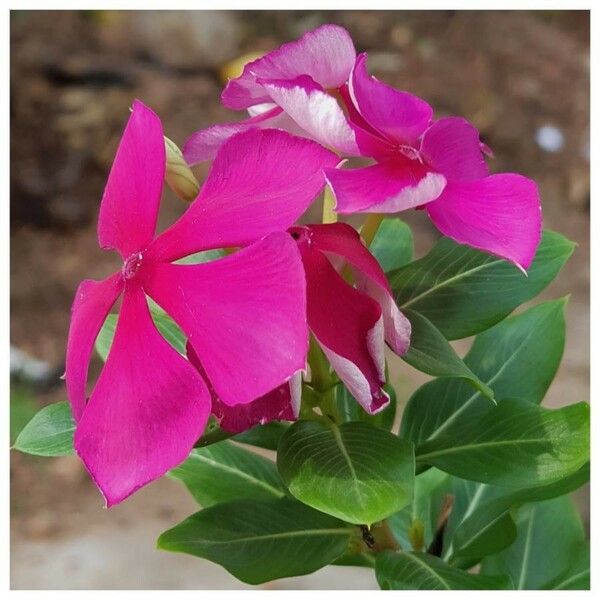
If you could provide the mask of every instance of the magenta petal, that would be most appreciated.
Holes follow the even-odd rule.
[[[175,351],[164,339],[153,324],[143,291],[136,285],[129,285],[126,289],[114,339],[107,361],[76,430],[74,442],[75,448],[106,500],[107,507],[118,503],[142,486],[156,479],[184,460],[203,431],[210,413],[210,397],[207,389],[196,369]]]
[[[219,151],[199,196],[180,219],[154,241],[146,255],[162,261],[171,261],[201,250],[246,245],[272,232],[285,230],[295,222],[309,206],[324,186],[323,167],[333,166],[339,162],[338,157],[313,141],[293,136],[283,131],[254,129],[236,135],[227,141]]]
[[[237,122],[226,123],[213,126],[194,132],[185,143],[183,149],[183,155],[188,164],[193,165],[204,161],[213,159],[222,145],[226,141],[237,133],[257,128],[267,128],[281,129],[297,135],[302,131],[280,107],[274,106],[267,110],[247,119]]]
[[[384,323],[385,339],[392,349],[399,355],[403,354],[409,349],[411,329],[410,321],[400,312],[394,300],[386,276],[378,262],[361,240],[357,231],[349,225],[341,223],[327,225],[312,225],[308,227],[314,247],[322,251],[344,257],[353,268],[355,283],[358,289],[380,303]]]
[[[216,393],[222,402],[231,406],[250,402],[272,390],[305,366],[308,338],[305,303],[305,278],[297,246],[288,234],[280,232],[222,259],[196,265],[150,264],[144,272],[144,286],[150,296],[171,315],[187,335]]]
[[[123,282],[122,276],[118,273],[102,281],[88,280],[81,282],[77,289],[71,310],[71,318],[67,345],[65,378],[66,382],[67,395],[70,402],[74,420],[79,421],[86,405],[86,386],[89,363],[97,336],[109,312],[122,290]]]
[[[473,125],[463,118],[455,117],[441,119],[432,124],[423,135],[421,146],[422,155],[433,169],[445,175],[449,180],[469,180],[485,178],[489,173],[484,157],[478,131]]]
[[[259,81],[268,92],[272,100],[278,105],[313,139],[328,147],[332,148],[340,153],[348,155],[358,155],[358,150],[354,132],[347,120],[342,109],[335,98],[329,94],[309,76],[305,75],[290,80],[280,79],[260,79]]]
[[[302,75],[308,75],[325,89],[338,88],[347,81],[356,56],[352,40],[346,30],[336,25],[327,24],[305,34],[298,40],[287,43],[262,57],[247,64],[241,76],[229,81],[221,96],[224,105],[233,109],[243,109],[258,103],[269,101],[269,97],[262,86],[257,82],[257,78],[274,79],[294,79]]]
[[[357,58],[349,83],[349,92],[356,109],[371,127],[383,134],[389,139],[402,144],[414,144],[428,126],[433,114],[432,108],[422,99],[406,92],[400,91],[378,80],[367,73],[366,58],[366,53],[362,53]]]
[[[460,243],[469,245],[511,261],[524,270],[530,266],[541,238],[542,218],[540,200],[536,184],[532,180],[516,174],[496,174],[477,181],[449,182],[439,199],[427,206],[427,210],[436,227],[445,235]]]
[[[351,393],[367,412],[373,413],[383,409],[390,400],[383,390],[385,361],[384,352],[384,331],[381,310],[377,302],[348,285],[336,271],[324,254],[301,244],[302,256],[307,276],[307,305],[309,326],[337,374]]]
[[[339,169],[327,168],[323,171],[336,199],[336,211],[340,213],[368,212],[393,213],[420,206],[436,199],[444,188],[446,181],[443,175],[429,171],[417,161],[398,156],[395,160],[382,162],[368,167],[355,169]]]
[[[127,258],[134,253],[143,250],[152,239],[155,230],[165,171],[165,145],[161,123],[158,116],[137,99],[133,104],[133,110],[121,139],[104,192],[100,209],[98,223],[98,238],[100,246],[105,249],[117,249],[123,258]]]

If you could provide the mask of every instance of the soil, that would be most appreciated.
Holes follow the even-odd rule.
[[[370,70],[383,80],[424,97],[436,107],[437,115],[458,114],[473,120],[494,152],[493,171],[517,171],[537,180],[542,192],[545,226],[561,232],[579,244],[569,266],[542,296],[548,298],[569,294],[567,350],[558,376],[545,403],[551,406],[589,399],[589,13],[576,11],[500,12],[451,11],[419,12],[134,12],[86,11],[82,12],[12,11],[11,26],[11,344],[61,371],[71,302],[77,283],[85,277],[102,278],[119,267],[117,256],[97,249],[95,219],[104,183],[132,98],[141,98],[162,116],[166,134],[180,145],[193,130],[237,117],[219,104],[222,65],[249,51],[265,51],[327,21],[348,27],[359,51],[368,50]],[[11,453],[11,586],[16,589],[107,588],[243,588],[220,567],[185,556],[160,553],[154,549],[157,534],[197,509],[185,490],[174,481],[160,480],[118,507],[105,512],[100,497],[74,457],[44,460]],[[331,568],[308,577],[273,582],[270,588],[375,588],[372,575],[364,569]],[[426,252],[437,235],[422,213],[405,216],[415,230],[418,255]],[[535,140],[541,126],[557,127],[565,142],[559,152],[544,151]],[[404,400],[425,379],[400,362],[395,369]],[[61,382],[54,380],[33,392],[38,405],[65,399]],[[165,227],[186,207],[166,192],[158,227]],[[586,490],[577,497],[586,520],[589,506]],[[207,167],[199,166],[196,173],[201,180]],[[93,363],[92,380],[101,365]]]

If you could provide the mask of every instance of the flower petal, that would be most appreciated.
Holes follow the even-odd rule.
[[[336,200],[336,211],[340,213],[368,212],[393,213],[423,205],[436,199],[444,188],[446,181],[443,175],[428,170],[417,161],[400,156],[393,160],[382,162],[368,167],[355,169],[342,169],[324,168],[325,176],[332,190]]]
[[[268,128],[281,129],[297,135],[303,133],[300,127],[279,107],[274,105],[268,110],[241,121],[215,125],[195,132],[188,139],[185,143],[183,149],[184,158],[188,164],[193,165],[204,161],[213,159],[222,145],[226,141],[237,133],[257,128]]]
[[[89,364],[97,336],[110,310],[123,289],[123,281],[120,272],[102,281],[88,280],[82,281],[77,289],[71,310],[71,318],[67,344],[65,377],[67,393],[74,419],[78,421],[83,413],[86,403],[86,386]]]
[[[365,52],[358,56],[349,81],[349,91],[353,102],[358,111],[371,127],[383,134],[389,139],[401,144],[414,144],[428,126],[433,114],[433,110],[429,104],[420,98],[406,92],[400,91],[378,80],[368,74],[366,64],[367,56]]]
[[[305,34],[300,39],[282,45],[277,49],[246,65],[241,76],[228,82],[221,96],[224,105],[233,109],[243,109],[258,103],[269,101],[269,96],[258,82],[256,78],[277,79],[293,79],[302,75],[307,75],[326,89],[339,87],[348,80],[356,55],[352,40],[346,30],[336,25],[327,24]]]
[[[107,507],[118,503],[142,486],[156,479],[184,460],[203,431],[209,416],[211,404],[208,390],[195,368],[175,351],[161,336],[152,321],[143,291],[139,286],[129,284],[126,289],[113,343],[108,358],[75,433],[75,448],[106,500]]]
[[[383,390],[385,362],[384,351],[384,331],[381,310],[377,302],[348,285],[337,272],[323,253],[306,245],[300,244],[307,280],[307,306],[309,326],[337,374],[351,393],[367,412],[373,413],[383,409],[390,400]]]
[[[359,154],[354,132],[347,120],[342,109],[335,98],[329,94],[309,76],[303,75],[294,79],[262,79],[258,80],[268,92],[273,101],[279,105],[309,136],[327,147],[333,148],[340,153],[348,155],[355,155]]]
[[[99,212],[98,227],[98,238],[100,246],[105,249],[117,249],[123,258],[127,258],[134,253],[144,249],[152,239],[155,231],[165,171],[165,145],[161,123],[158,116],[137,99],[133,104],[133,110],[121,139],[104,192]]]
[[[459,242],[498,256],[513,262],[523,270],[530,266],[541,238],[542,221],[540,200],[536,184],[528,178],[515,174],[496,174],[477,181],[449,182],[439,199],[427,206],[428,213],[437,228],[445,235]]]
[[[272,390],[305,366],[308,338],[305,303],[305,279],[299,254],[296,245],[288,234],[280,232],[270,235],[261,241],[222,259],[198,265],[148,264],[143,274],[145,290],[179,325],[187,335],[216,393],[222,402],[231,406],[248,403]]]
[[[354,280],[358,289],[378,302],[381,308],[384,322],[385,339],[392,349],[399,355],[404,354],[409,348],[411,329],[410,321],[400,312],[394,300],[385,274],[376,259],[362,242],[358,233],[353,227],[343,223],[336,223],[328,225],[312,225],[307,227],[311,232],[311,237],[314,247],[326,253],[332,253],[338,256],[342,256],[353,268]]]
[[[455,117],[447,117],[439,120],[432,124],[423,135],[421,146],[422,155],[433,169],[443,174],[450,180],[468,180],[485,178],[489,173],[484,157],[478,131],[473,125],[463,118]]]
[[[247,245],[274,231],[284,231],[298,219],[324,187],[323,167],[333,166],[339,162],[338,157],[312,141],[292,136],[284,131],[254,129],[236,135],[227,141],[219,151],[199,196],[177,222],[157,238],[148,249],[146,256],[164,261],[171,261],[201,250]]]

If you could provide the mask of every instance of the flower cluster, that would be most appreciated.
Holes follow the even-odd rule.
[[[327,184],[332,189],[338,213],[391,213],[423,207],[439,231],[455,240],[501,257],[527,270],[540,240],[541,214],[536,185],[517,174],[489,174],[484,155],[490,154],[474,126],[460,117],[433,119],[433,110],[424,100],[379,81],[368,74],[366,54],[357,54],[346,30],[327,24],[245,66],[242,75],[228,82],[221,99],[227,108],[249,111],[249,119],[197,131],[186,142],[183,154],[189,164],[213,159],[206,182],[181,218],[158,236],[154,236],[166,167],[165,140],[160,119],[139,101],[135,101],[108,179],[98,218],[99,247],[118,250],[123,261],[121,270],[103,281],[82,281],[73,304],[66,359],[66,389],[76,423],[75,448],[110,507],[186,459],[213,414],[223,430],[235,433],[274,419],[295,420],[300,412],[302,379],[308,376],[307,355],[311,334],[342,383],[369,414],[386,408],[384,345],[400,356],[410,348],[410,324],[397,307],[384,272],[355,229],[344,223],[300,225],[296,223]],[[89,398],[86,394],[87,372],[96,337],[119,296],[122,301],[114,338],[105,366]],[[160,306],[187,335],[187,356],[180,354],[161,336],[152,319],[147,296]],[[236,247],[228,256],[200,264],[183,264],[176,261],[199,251]],[[349,169],[343,160],[358,156],[373,159],[370,166]]]

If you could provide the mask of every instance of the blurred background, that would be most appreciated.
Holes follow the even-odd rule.
[[[61,380],[70,306],[77,283],[85,277],[102,278],[120,267],[117,256],[97,249],[95,220],[104,183],[133,98],[139,97],[162,117],[166,135],[180,145],[197,128],[241,117],[219,105],[225,66],[245,53],[269,50],[325,22],[339,23],[349,30],[359,51],[369,51],[369,69],[383,80],[424,97],[435,107],[437,116],[457,113],[473,121],[495,153],[492,171],[517,171],[537,180],[542,192],[545,227],[559,231],[579,244],[570,264],[542,296],[548,298],[570,294],[566,351],[560,370],[544,404],[553,406],[589,399],[589,12],[409,12],[208,12],[12,11],[11,20],[11,438],[44,404],[66,399]],[[11,587],[18,589],[111,588],[246,588],[218,566],[191,557],[158,552],[154,547],[158,534],[196,510],[196,504],[179,483],[165,479],[150,485],[110,512],[103,509],[100,496],[75,458],[38,459],[12,452],[11,460]],[[308,577],[277,581],[264,586],[273,589],[334,588],[370,589],[377,586],[369,570],[330,567]],[[401,405],[425,379],[399,360],[393,369]],[[422,213],[404,214],[415,230],[418,256],[424,254],[438,236]],[[162,229],[186,208],[166,190],[159,225]],[[587,489],[576,496],[586,523],[589,511]],[[95,357],[90,374],[93,382],[101,362]],[[195,172],[201,180],[207,169],[201,165]]]

